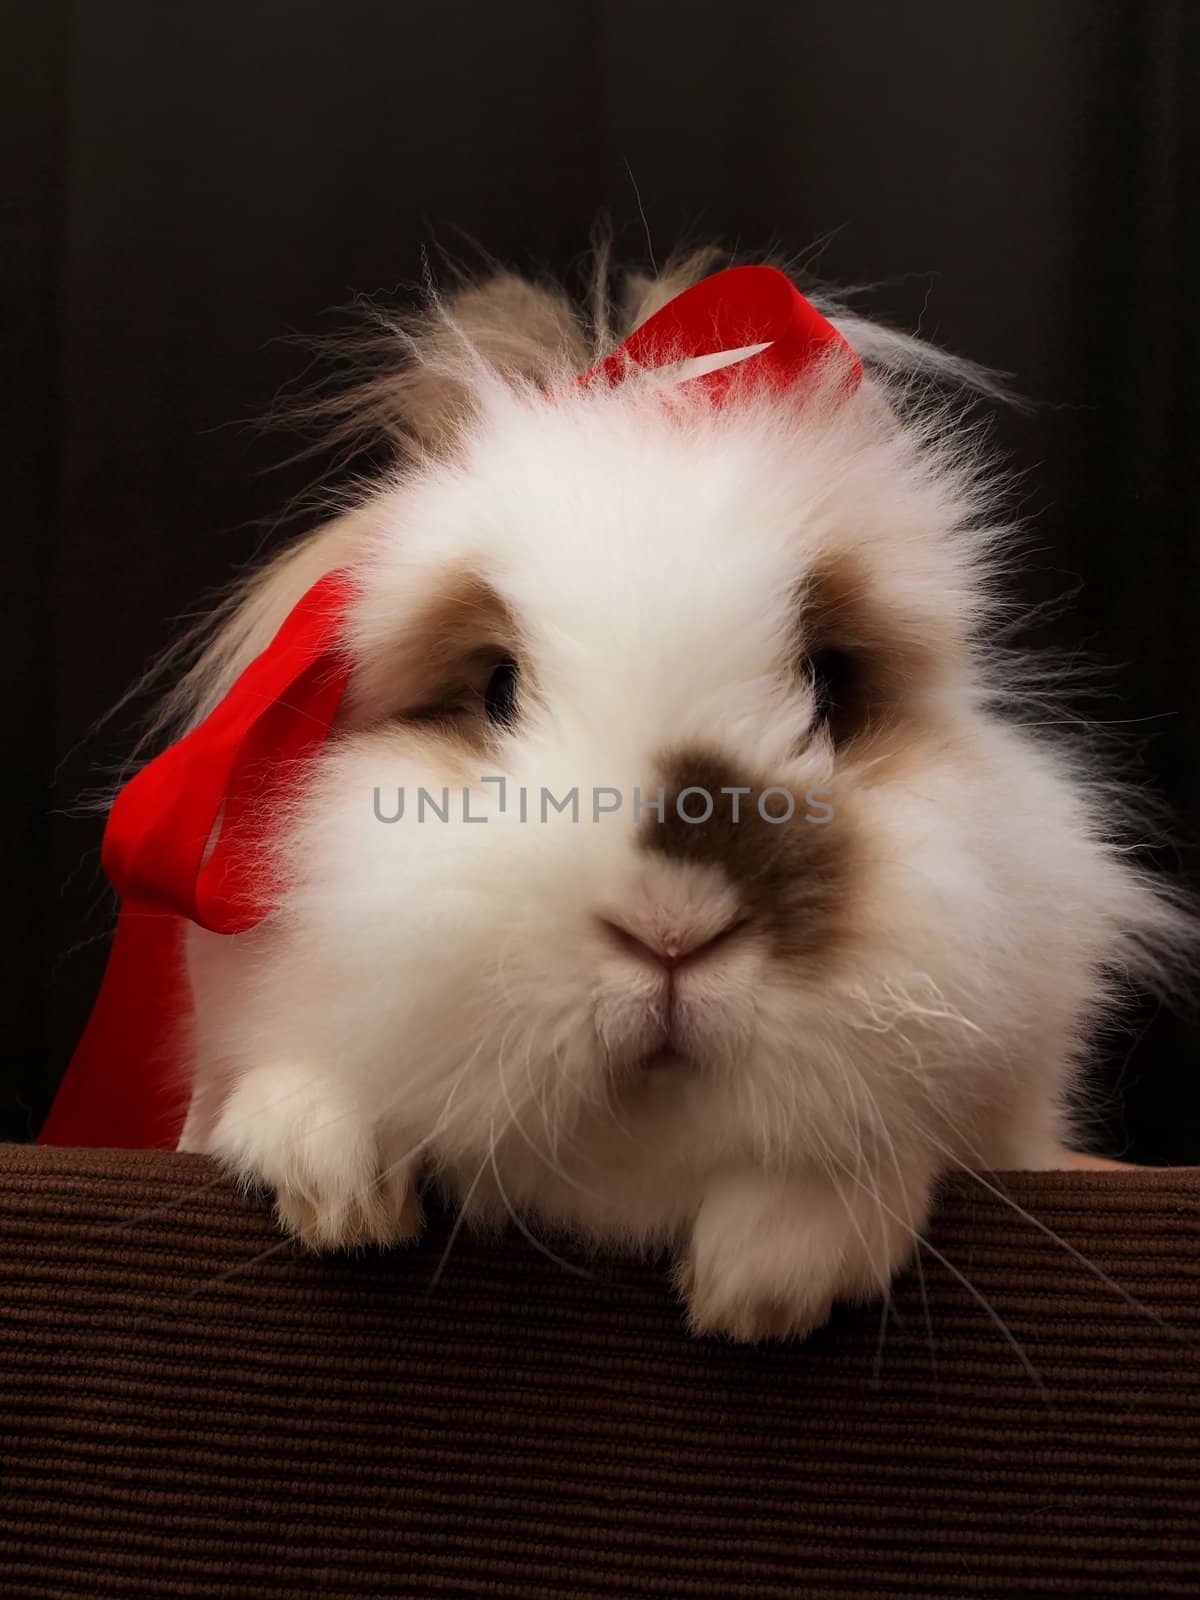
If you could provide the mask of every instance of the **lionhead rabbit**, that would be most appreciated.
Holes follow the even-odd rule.
[[[693,1328],[747,1338],[802,1333],[825,1319],[835,1298],[876,1295],[908,1257],[946,1169],[1055,1165],[1068,1138],[1066,1091],[1127,973],[1156,979],[1185,920],[1115,840],[1109,793],[1080,761],[1010,715],[1018,678],[990,641],[1011,532],[995,525],[973,435],[925,380],[971,374],[928,348],[831,310],[860,363],[834,343],[797,386],[731,381],[719,405],[684,366],[580,384],[579,373],[703,271],[691,264],[664,282],[630,278],[616,325],[589,329],[561,292],[502,275],[460,292],[414,327],[360,389],[361,414],[408,445],[369,493],[249,582],[171,705],[193,724],[212,708],[316,578],[341,568],[354,583],[344,628],[352,669],[337,725],[269,829],[281,895],[270,916],[237,938],[191,929],[193,1096],[182,1143],[273,1189],[281,1224],[320,1248],[412,1238],[422,1225],[417,1180],[435,1178],[474,1221],[516,1214],[546,1231],[632,1248],[671,1245]]]

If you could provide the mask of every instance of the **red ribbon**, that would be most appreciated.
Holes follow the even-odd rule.
[[[270,910],[276,890],[263,863],[276,806],[303,780],[307,760],[325,743],[339,707],[350,671],[340,632],[354,584],[348,572],[331,572],[306,591],[270,642],[202,722],[137,773],[120,791],[110,811],[102,848],[103,867],[123,904],[99,996],[39,1139],[46,1144],[131,1148],[175,1148],[190,1099],[183,1037],[191,1005],[183,945],[187,921],[230,937],[250,929]],[[735,383],[793,389],[825,356],[841,362],[847,387],[857,383],[862,369],[843,339],[775,268],[749,266],[714,274],[673,299],[579,381],[616,384],[638,369],[764,344],[756,354],[691,379],[718,402]]]
[[[796,289],[782,271],[762,265],[728,268],[703,280],[676,296],[631,334],[620,347],[583,375],[581,383],[624,381],[631,367],[644,369],[764,344],[763,350],[685,382],[703,386],[713,400],[719,402],[734,385],[768,386],[779,391],[792,389],[825,358],[840,363],[846,389],[858,386],[862,365],[843,337]]]
[[[321,578],[293,608],[268,647],[246,668],[211,714],[137,773],[120,791],[109,813],[102,848],[103,868],[123,902],[100,993],[39,1139],[46,1144],[131,1148],[175,1148],[191,1094],[181,1067],[190,996],[185,967],[186,922],[231,936],[254,926],[271,907],[260,847],[275,808],[302,774],[305,760],[325,742],[344,692],[350,663],[338,640],[351,587],[348,575],[336,571]]]

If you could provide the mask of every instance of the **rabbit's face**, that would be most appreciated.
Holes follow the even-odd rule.
[[[970,627],[980,602],[969,537],[953,530],[963,511],[866,394],[839,405],[680,407],[617,392],[556,403],[515,400],[485,423],[453,467],[437,467],[381,497],[351,628],[356,664],[345,734],[328,752],[290,841],[285,925],[335,951],[336,983],[317,1002],[338,1008],[346,1034],[373,1040],[353,1055],[378,1062],[377,1094],[397,1103],[424,1096],[426,1123],[446,1104],[445,1144],[524,1138],[556,1152],[607,1148],[617,1127],[648,1133],[700,1164],[733,1149],[778,1157],[796,1141],[853,1145],[883,1106],[914,1100],[913,1078],[970,1045],[982,928],[1009,937],[986,854],[996,815],[983,809]],[[886,1072],[870,1072],[891,1029],[905,1023],[905,1047]]]

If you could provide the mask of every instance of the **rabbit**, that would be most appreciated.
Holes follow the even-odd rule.
[[[204,716],[316,578],[346,568],[356,580],[345,629],[353,669],[337,728],[270,827],[281,895],[269,918],[237,938],[189,929],[191,1103],[179,1148],[213,1154],[239,1181],[271,1190],[281,1227],[321,1251],[419,1236],[422,1181],[436,1182],[469,1223],[490,1228],[507,1217],[593,1247],[670,1254],[691,1330],[743,1341],[802,1336],[827,1321],[834,1303],[883,1295],[925,1230],[939,1178],[957,1168],[1052,1168],[1073,1140],[1071,1097],[1097,1031],[1134,979],[1163,982],[1189,914],[1123,847],[1119,803],[1090,760],[1020,719],[1023,676],[999,643],[1015,540],[968,406],[946,401],[946,384],[987,387],[977,369],[825,301],[825,311],[863,363],[863,382],[849,395],[832,366],[798,397],[748,385],[717,407],[660,372],[601,387],[577,382],[590,363],[713,265],[701,254],[652,279],[630,273],[615,308],[600,294],[589,319],[562,289],[502,271],[459,289],[390,335],[329,431],[376,430],[398,446],[377,480],[235,594],[163,714],[185,728]]]

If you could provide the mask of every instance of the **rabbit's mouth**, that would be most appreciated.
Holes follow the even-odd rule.
[[[640,1069],[648,1071],[654,1071],[686,1065],[685,1058],[675,1049],[669,1046],[664,1046],[656,1049],[643,1056],[637,1064]]]

